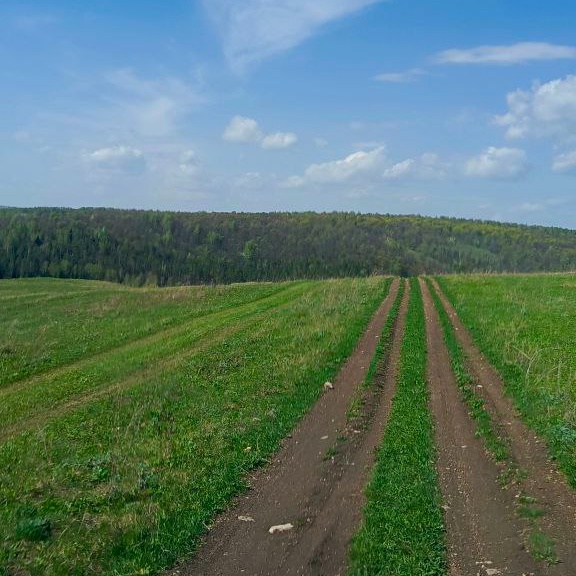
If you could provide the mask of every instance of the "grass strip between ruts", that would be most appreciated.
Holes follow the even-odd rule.
[[[397,388],[383,442],[379,450],[371,481],[366,490],[367,502],[364,512],[364,521],[351,546],[349,576],[439,576],[446,574],[446,556],[443,519],[441,509],[441,498],[435,466],[435,454],[432,418],[429,412],[426,373],[427,348],[422,297],[416,279],[412,279],[406,327],[402,345]]]

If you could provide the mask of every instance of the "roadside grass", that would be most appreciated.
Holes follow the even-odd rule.
[[[266,461],[320,394],[324,380],[331,379],[354,347],[368,321],[389,288],[390,279],[374,278],[302,283],[300,292],[266,307],[266,300],[245,319],[228,316],[225,338],[215,338],[196,353],[193,347],[166,368],[164,360],[154,361],[129,388],[120,389],[53,418],[41,427],[21,433],[0,445],[0,564],[7,573],[28,573],[32,576],[153,574],[192,553],[215,513],[225,508],[231,497],[246,486],[246,472]]]
[[[576,274],[505,276],[449,276],[436,278],[461,318],[470,330],[476,342],[502,376],[508,393],[528,425],[546,440],[552,458],[556,460],[572,486],[576,489],[576,355],[573,350],[576,339]]]
[[[441,498],[435,466],[435,452],[432,419],[428,409],[428,393],[426,375],[426,341],[423,303],[417,280],[412,278],[408,313],[402,348],[396,394],[383,440],[371,480],[366,491],[367,499],[363,523],[351,544],[349,576],[399,576],[414,575],[438,576],[446,574],[446,555]]]
[[[208,314],[201,318],[196,318],[169,330],[164,330],[152,335],[63,367],[14,384],[9,388],[0,389],[0,420],[3,424],[0,434],[1,440],[4,428],[10,429],[15,423],[28,421],[49,410],[54,410],[70,401],[76,402],[84,395],[91,396],[101,387],[105,388],[150,371],[150,367],[157,367],[174,356],[178,360],[179,353],[189,354],[193,348],[205,346],[207,339],[212,338],[226,326],[239,324],[244,318],[253,318],[256,313],[261,314],[289,301],[311,289],[313,285],[296,284],[273,295],[223,311]]]

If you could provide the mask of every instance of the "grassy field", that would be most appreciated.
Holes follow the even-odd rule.
[[[30,280],[0,282],[0,325],[7,327],[0,339],[0,571],[46,576],[92,574],[130,575],[151,574],[191,551],[213,516],[244,485],[244,473],[263,462],[316,399],[325,380],[332,377],[352,349],[367,322],[389,288],[390,279],[371,279],[233,286],[136,290],[109,284],[78,281]]]
[[[428,395],[426,376],[426,342],[424,312],[421,293],[417,281],[412,279],[409,306],[401,352],[397,389],[382,445],[379,451],[372,478],[366,492],[367,499],[362,526],[352,542],[350,576],[387,575],[416,575],[443,576],[446,572],[446,557],[440,492],[434,463],[435,454],[432,419],[427,407]]]
[[[576,486],[576,275],[492,276],[450,276],[438,278],[439,283],[454,305],[461,319],[470,328],[475,340],[504,378],[507,390],[527,423],[547,441],[551,453],[565,473],[572,486]]]

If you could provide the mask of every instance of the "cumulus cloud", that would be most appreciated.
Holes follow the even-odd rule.
[[[297,143],[298,139],[297,135],[293,133],[285,133],[277,132],[279,133],[270,134],[264,137],[261,144],[264,149],[282,149],[287,148]]]
[[[576,59],[576,47],[549,44],[544,42],[524,42],[511,45],[488,45],[465,49],[452,49],[441,52],[434,57],[434,61],[439,64],[486,64],[511,65],[529,62],[562,59]]]
[[[447,175],[448,165],[441,161],[440,157],[436,154],[432,153],[426,153],[416,158],[409,158],[394,164],[385,170],[383,174],[383,179],[397,181],[402,180],[419,179],[430,180],[443,178]]]
[[[517,180],[526,174],[529,169],[529,164],[524,150],[513,148],[504,148],[489,147],[480,154],[471,158],[466,162],[465,169],[465,175],[472,177],[499,180]]]
[[[384,147],[379,147],[370,151],[358,151],[342,159],[319,164],[313,164],[308,167],[305,172],[305,180],[316,183],[335,183],[347,181],[355,177],[369,175],[380,171],[386,155]]]
[[[116,146],[112,147],[98,149],[91,152],[87,152],[83,154],[83,159],[88,167],[97,171],[108,173],[140,174],[146,170],[146,159],[142,151],[128,146]]]
[[[571,173],[576,174],[576,149],[556,156],[554,159],[552,168],[555,172],[564,173]]]
[[[268,150],[279,149],[284,149],[295,145],[298,141],[297,135],[291,132],[286,133],[281,132],[266,134],[261,130],[257,121],[251,118],[240,116],[235,116],[226,127],[222,137],[224,140],[233,143],[247,143],[258,144],[263,148]]]
[[[345,184],[348,190],[354,187],[365,191],[379,184],[415,180],[436,180],[444,178],[449,174],[450,166],[435,153],[426,153],[419,156],[392,163],[387,159],[385,146],[380,145],[370,150],[361,150],[340,159],[308,166],[302,175],[294,175],[279,184],[284,188],[300,188],[306,186],[313,186]]]
[[[531,137],[540,138],[547,137],[559,139],[574,139],[576,132],[576,75],[570,75],[565,78],[554,80],[544,84],[535,83],[530,91],[518,90],[507,95],[508,113],[495,117],[495,124],[506,128],[506,134],[510,139]]]
[[[382,171],[386,156],[384,147],[379,147],[370,151],[359,151],[349,155],[343,159],[317,164],[312,164],[305,171],[304,176],[292,176],[283,183],[283,187],[298,187],[310,184],[334,184],[352,181],[353,180],[378,177]]]
[[[318,32],[324,25],[357,12],[369,6],[382,2],[382,0],[299,0],[202,0],[205,8],[213,20],[222,38],[224,52],[230,66],[234,71],[241,73],[249,66],[295,47]]]
[[[393,83],[408,83],[416,81],[420,76],[426,75],[425,71],[419,68],[416,68],[401,72],[394,72],[382,73],[375,76],[374,80],[382,82]]]
[[[241,116],[235,116],[226,128],[223,135],[223,139],[229,142],[240,143],[246,143],[261,142],[263,135],[256,120]]]

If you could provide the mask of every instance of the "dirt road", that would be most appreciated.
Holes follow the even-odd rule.
[[[439,475],[444,504],[447,535],[449,574],[453,576],[541,574],[538,565],[523,547],[522,533],[527,527],[526,522],[518,517],[515,511],[514,495],[501,489],[498,480],[499,468],[487,455],[481,440],[475,436],[475,426],[460,397],[443,336],[439,319],[426,284],[421,279],[426,319],[428,355],[428,377],[430,388],[430,406],[435,422]]]
[[[505,395],[503,382],[498,374],[475,345],[470,335],[436,282],[433,280],[433,284],[451,320],[457,338],[467,358],[468,368],[477,386],[477,393],[481,395],[490,414],[495,427],[504,438],[509,448],[511,458],[508,464],[521,470],[514,485],[509,489],[517,500],[520,498],[531,503],[531,508],[538,512],[537,524],[539,528],[553,543],[558,563],[552,566],[540,566],[542,573],[564,576],[576,576],[576,493],[568,484],[565,478],[549,458],[543,441],[534,434],[522,421],[510,398]]]
[[[364,489],[374,462],[375,449],[380,443],[395,389],[396,370],[407,305],[407,289],[404,297],[395,332],[388,368],[381,376],[382,381],[366,404],[362,426],[351,427],[347,414],[354,395],[365,377],[387,317],[398,290],[399,281],[395,280],[389,295],[377,312],[353,354],[348,360],[335,380],[333,389],[327,390],[286,441],[270,466],[254,474],[249,492],[238,498],[231,509],[218,518],[202,544],[196,557],[166,573],[171,575],[222,576],[245,574],[250,576],[301,575],[344,576],[349,542],[360,523]],[[290,524],[294,527],[284,532],[268,533],[271,526]]]

